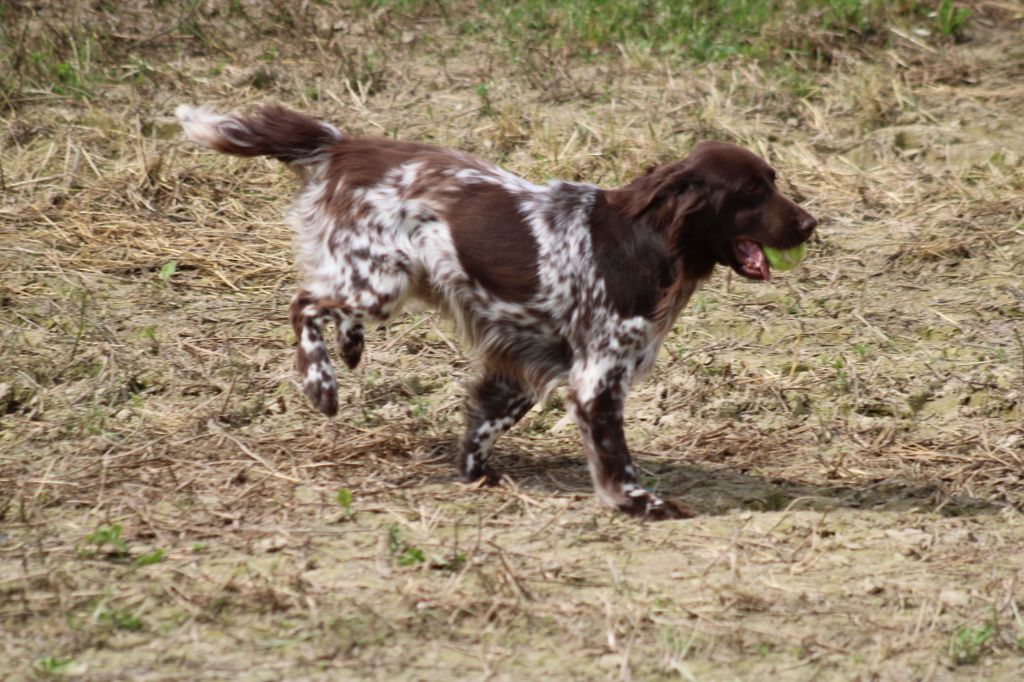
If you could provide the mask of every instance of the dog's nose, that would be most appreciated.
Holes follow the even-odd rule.
[[[802,232],[808,235],[814,231],[818,224],[818,222],[816,218],[809,214],[805,214],[805,216],[800,220],[799,227]]]

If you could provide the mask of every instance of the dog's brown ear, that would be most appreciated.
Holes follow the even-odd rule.
[[[706,185],[695,180],[690,172],[684,182],[675,185],[674,192],[670,190],[666,191],[665,203],[674,207],[670,221],[672,225],[680,225],[688,215],[694,214],[701,210],[707,205],[708,197],[708,190]]]
[[[624,187],[608,193],[608,201],[616,210],[630,218],[646,217],[655,229],[662,230],[679,225],[689,215],[701,210],[707,203],[707,189],[699,179],[691,163],[687,159],[679,162],[657,166]]]

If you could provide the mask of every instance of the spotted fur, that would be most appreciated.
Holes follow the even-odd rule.
[[[467,396],[467,426],[458,463],[462,480],[499,480],[487,459],[494,441],[556,387],[568,382],[572,406],[598,497],[612,507],[647,519],[680,518],[694,513],[682,504],[662,500],[640,486],[623,434],[623,407],[630,385],[653,365],[660,345],[678,313],[716,264],[726,264],[745,276],[766,280],[768,273],[759,245],[787,248],[805,241],[815,229],[815,220],[774,188],[774,172],[761,159],[732,144],[701,142],[687,159],[655,168],[624,187],[607,191],[590,184],[552,181],[540,186],[464,153],[416,143],[347,137],[333,126],[276,106],[265,106],[248,115],[219,115],[182,105],[177,112],[188,138],[224,153],[273,156],[297,168],[305,179],[289,215],[303,287],[290,307],[297,340],[297,364],[305,392],[319,411],[332,416],[338,409],[337,383],[322,333],[324,322],[335,323],[341,357],[351,369],[361,360],[365,323],[388,320],[411,298],[426,300],[447,313],[481,357],[484,372]]]

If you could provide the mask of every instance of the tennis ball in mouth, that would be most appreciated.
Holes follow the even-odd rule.
[[[765,246],[761,247],[771,268],[780,271],[785,271],[794,269],[802,260],[806,253],[806,244],[799,244],[801,245],[788,249],[776,249]]]

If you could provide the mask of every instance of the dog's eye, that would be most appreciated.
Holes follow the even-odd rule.
[[[743,185],[742,190],[745,193],[751,194],[755,194],[760,192],[762,188],[761,183],[752,180],[747,182]]]

